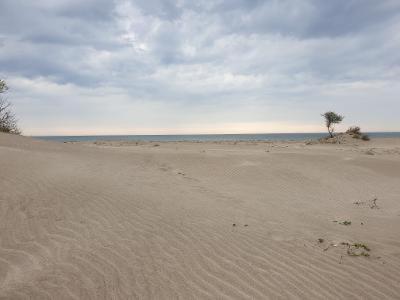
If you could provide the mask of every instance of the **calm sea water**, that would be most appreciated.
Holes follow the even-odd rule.
[[[87,136],[36,136],[36,138],[47,140],[63,142],[78,141],[97,141],[101,140],[114,141],[156,141],[160,142],[165,141],[266,141],[289,140],[294,141],[316,139],[326,136],[326,133],[276,133],[272,134],[213,134],[191,135],[109,135]],[[400,137],[400,132],[370,132],[369,134],[371,138],[384,137]]]

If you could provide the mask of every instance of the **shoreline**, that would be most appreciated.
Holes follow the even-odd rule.
[[[75,141],[98,141],[102,140],[113,141],[130,141],[139,142],[148,141],[157,142],[170,141],[174,142],[187,141],[195,142],[206,141],[260,141],[299,141],[323,138],[329,135],[323,131],[319,133],[285,133],[263,134],[215,134],[193,135],[98,135],[76,136],[31,136],[34,138],[44,140],[51,140],[64,142]],[[374,138],[379,138],[383,137],[392,138],[400,137],[400,132],[372,132],[367,134]]]

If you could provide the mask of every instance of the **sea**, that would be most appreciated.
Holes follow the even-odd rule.
[[[106,141],[142,141],[163,142],[184,141],[199,142],[206,141],[210,142],[217,141],[288,141],[315,140],[327,136],[327,133],[321,133],[272,133],[250,134],[207,134],[185,135],[98,135],[76,136],[33,136],[36,138],[44,140],[63,142],[83,142]],[[383,138],[400,137],[400,132],[368,132],[367,134],[372,138]]]

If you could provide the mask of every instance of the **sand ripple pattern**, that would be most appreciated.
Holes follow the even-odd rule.
[[[400,228],[399,203],[394,200],[400,193],[396,180],[392,180],[380,171],[372,172],[376,162],[361,169],[365,156],[350,166],[333,153],[328,159],[315,153],[268,153],[251,145],[249,152],[241,148],[237,152],[202,151],[201,144],[178,150],[182,145],[112,149],[45,143],[31,143],[22,138],[0,137],[0,152],[0,299],[400,299],[400,232],[392,227]],[[325,251],[316,240],[321,237],[329,241],[366,241],[375,252],[370,258],[345,256],[338,247]],[[372,183],[387,207],[376,211],[354,207],[351,199],[369,197]],[[331,222],[337,215],[363,221],[367,225],[348,228]],[[345,179],[353,173],[358,173],[357,187]]]

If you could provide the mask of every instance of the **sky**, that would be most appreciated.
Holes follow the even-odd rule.
[[[162,134],[239,133],[320,132],[325,130],[321,113],[332,110],[346,116],[338,131],[357,124],[365,131],[400,131],[400,0],[196,0],[0,0],[0,78],[5,79],[10,88],[7,97],[12,103],[21,128],[26,135]]]

